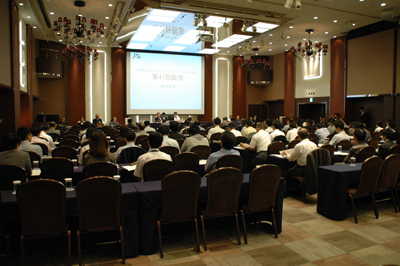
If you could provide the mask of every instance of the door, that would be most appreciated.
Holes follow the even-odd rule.
[[[311,119],[315,121],[319,121],[319,119],[322,115],[324,118],[326,111],[326,104],[324,103],[300,103],[299,106],[299,117],[303,119]]]

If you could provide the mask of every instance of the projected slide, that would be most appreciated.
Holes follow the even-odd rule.
[[[127,52],[127,115],[150,114],[154,114],[157,112],[164,112],[171,115],[175,110],[181,114],[188,114],[199,115],[204,114],[204,57],[195,55],[182,55],[157,53],[135,52]]]

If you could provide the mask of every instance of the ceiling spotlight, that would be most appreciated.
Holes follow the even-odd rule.
[[[247,2],[251,3],[253,1],[251,0],[247,0]]]
[[[196,16],[193,21],[193,26],[196,27],[197,27],[199,23],[199,20]]]
[[[302,7],[301,1],[300,0],[296,0],[295,3],[295,8],[297,9],[301,9]]]
[[[207,27],[208,23],[207,25],[207,21],[206,18],[204,18],[202,20],[203,22],[203,26],[206,27]]]
[[[247,30],[247,24],[244,20],[241,30],[244,34]]]
[[[224,22],[223,26],[226,28],[229,28],[229,23],[225,22]]]
[[[252,26],[252,30],[254,34],[255,33],[257,32],[257,28],[254,26]]]
[[[294,0],[286,0],[286,1],[284,5],[285,8],[290,9],[292,5],[293,1]]]

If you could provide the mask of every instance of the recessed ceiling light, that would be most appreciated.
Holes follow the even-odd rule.
[[[333,36],[333,38],[336,38],[338,36]]]
[[[306,38],[303,38],[303,41],[306,41]]]
[[[100,44],[102,44],[101,40],[99,43]]]
[[[365,0],[358,0],[362,2]]]
[[[270,45],[272,45],[272,42],[269,42]]]
[[[114,5],[110,3],[110,4],[107,5],[110,7],[112,7]]]
[[[317,15],[316,17],[315,15],[314,19],[318,19]]]
[[[227,51],[228,54],[230,51]]]
[[[292,26],[288,27],[291,29],[294,27]]]
[[[288,49],[284,50],[287,51],[288,51]]]
[[[290,37],[291,36],[287,36],[288,40]]]
[[[59,39],[59,42],[62,42],[62,39]]]
[[[258,53],[254,54],[257,55],[258,55]]]
[[[28,20],[30,17],[31,16],[27,16]]]
[[[337,23],[337,20],[333,20],[334,23]]]
[[[386,3],[381,3],[381,6],[386,6]]]
[[[257,42],[255,41],[254,39],[253,43]]]
[[[110,18],[107,16],[104,18],[108,20]]]
[[[23,3],[19,3],[20,7],[21,6],[25,5]]]
[[[352,26],[355,26],[357,24],[353,23],[352,22]]]
[[[272,51],[272,49],[269,49],[269,51]]]
[[[330,32],[325,32],[325,34],[328,34]]]
[[[288,46],[288,44],[285,44],[285,46]]]
[[[272,34],[268,35],[271,37],[274,35]]]
[[[34,26],[33,25],[33,29],[36,29],[38,27]]]
[[[54,12],[50,12],[50,15],[54,15]]]

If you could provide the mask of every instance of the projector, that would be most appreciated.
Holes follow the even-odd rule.
[[[208,42],[214,42],[214,35],[212,34],[207,33],[203,33],[199,35],[198,36],[198,40],[197,42],[201,41]]]

